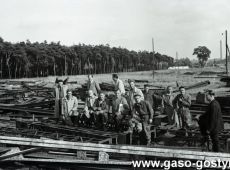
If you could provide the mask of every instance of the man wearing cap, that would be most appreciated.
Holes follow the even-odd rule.
[[[66,95],[67,89],[68,89],[68,85],[64,84],[63,85],[63,80],[58,80],[60,79],[56,78],[54,90],[55,102],[55,117],[57,120],[58,121],[63,112],[63,100]]]
[[[125,89],[123,81],[119,79],[117,74],[113,74],[112,77],[114,84],[115,89],[113,90],[117,91],[115,90],[120,90],[122,95],[126,94],[125,93]]]
[[[221,109],[219,102],[216,100],[215,99],[215,95],[213,91],[209,90],[206,95],[206,97],[209,102],[209,104],[206,112],[204,113],[206,114],[201,115],[198,122],[199,124],[201,133],[203,137],[202,141],[202,145],[207,141],[208,137],[209,134],[212,141],[213,146],[212,149],[214,152],[218,152],[220,151],[219,140],[219,134],[223,128],[223,123]]]
[[[191,97],[190,95],[186,93],[185,88],[182,86],[179,88],[180,94],[177,95],[173,101],[174,108],[176,109],[178,114],[180,126],[185,130],[185,134],[186,136],[188,135],[187,131],[190,126],[192,125],[192,121],[191,114],[189,109],[191,105]]]
[[[140,100],[144,100],[144,96],[141,90],[136,87],[135,84],[134,80],[129,80],[130,90],[128,94],[128,100],[131,111],[132,110],[135,103],[136,102],[134,97],[135,95],[139,95],[140,96]]]
[[[145,84],[144,87],[143,96],[144,94],[144,100],[148,101],[152,107],[155,112],[157,106],[156,103],[153,92],[152,93],[149,89],[149,85],[147,84]]]
[[[139,94],[135,94],[134,99],[135,97],[135,103],[132,112],[132,118],[130,122],[132,126],[132,128],[136,129],[139,135],[139,140],[141,145],[145,145],[149,146],[151,143],[151,139],[150,124],[152,124],[153,114],[153,110],[149,102],[147,101],[142,100],[141,95]]]
[[[64,123],[70,125],[76,125],[77,121],[75,121],[75,118],[79,119],[78,118],[78,114],[77,109],[78,105],[78,101],[76,97],[72,95],[72,91],[68,89],[67,92],[67,94],[65,98],[64,99],[63,105],[64,110],[62,114],[62,118]]]
[[[104,93],[100,93],[98,98],[95,101],[93,106],[94,110],[94,115],[93,113],[94,117],[95,125],[99,128],[103,130],[107,129],[106,128],[106,124],[108,120],[108,105],[106,100],[105,95]]]

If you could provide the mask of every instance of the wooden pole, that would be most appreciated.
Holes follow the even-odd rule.
[[[153,57],[153,67],[152,65],[153,69],[152,73],[153,75],[153,80],[154,78],[154,68],[155,60],[154,55],[155,55],[154,42],[154,38],[152,38],[152,43]]]
[[[220,60],[222,60],[222,40],[220,40]]]
[[[226,73],[228,77],[228,50],[227,37],[227,31],[226,29],[225,34],[226,38],[225,36],[226,40],[226,45],[225,43],[226,47]]]
[[[152,37],[152,43],[153,55],[155,53],[154,44],[154,39]]]
[[[179,68],[179,63],[178,56],[178,52],[176,52],[176,56],[177,64],[177,76],[178,78]]]
[[[66,64],[66,54],[65,56],[65,75],[67,75],[67,71]]]

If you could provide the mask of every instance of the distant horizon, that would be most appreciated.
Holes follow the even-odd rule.
[[[82,44],[89,45],[93,46],[104,45],[104,46],[109,45],[109,47],[114,48],[112,47],[119,48],[123,48],[128,49],[126,48],[125,47],[117,46],[112,46],[109,44],[89,44],[81,43],[81,42],[77,44],[69,45],[62,44],[62,42],[60,41],[52,41],[48,42],[47,40],[40,41],[42,42],[36,41],[32,42],[28,39],[26,40],[14,42],[5,40],[4,37],[2,37],[0,36],[5,42],[9,42],[13,44],[19,43],[21,42],[25,42],[25,44],[27,40],[28,40],[32,43],[37,43],[35,42],[42,43],[46,41],[47,41],[47,44],[51,44],[52,42],[56,43],[60,42],[61,45],[69,47],[76,45]],[[168,56],[174,58],[172,59],[176,60],[176,57],[170,56],[168,54],[161,53],[160,51],[155,51],[155,53],[159,53],[163,55],[168,55]],[[185,57],[183,58],[177,58],[180,59],[188,58],[192,61],[198,61],[198,59],[197,58],[193,58]],[[132,50],[129,49],[127,50],[132,51],[140,52],[143,51],[151,52],[153,51],[143,50],[138,50],[140,51]],[[221,59],[219,58],[210,58],[207,60],[212,60],[216,59],[221,60],[225,60],[225,57]],[[196,56],[195,54],[194,56]]]

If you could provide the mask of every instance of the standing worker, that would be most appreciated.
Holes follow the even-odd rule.
[[[58,77],[55,82],[54,92],[55,98],[55,117],[57,122],[59,121],[60,117],[63,113],[63,100],[66,95],[67,89],[68,89],[68,85],[64,84],[63,85],[63,80],[59,80]]]
[[[113,74],[112,77],[114,83],[115,91],[118,90],[120,90],[122,95],[126,94],[125,93],[125,89],[123,81],[119,79],[117,74]]]
[[[180,127],[185,130],[185,134],[186,136],[188,135],[187,131],[188,129],[192,124],[192,120],[189,108],[191,105],[191,97],[190,95],[186,93],[185,89],[182,85],[179,89],[180,93],[175,98],[173,102],[174,107],[176,110],[178,114],[179,119]]]
[[[151,107],[150,103],[147,101],[142,100],[141,96],[140,94],[136,94],[134,97],[135,99],[135,103],[132,112],[132,119],[130,120],[130,124],[132,124],[132,127],[137,129],[139,136],[140,145],[145,145],[149,146],[151,143],[151,139],[150,124],[152,124],[153,116],[153,110]]]
[[[99,96],[98,95],[101,91],[99,84],[93,79],[93,75],[91,74],[88,75],[87,90],[92,90],[95,96]]]
[[[206,113],[200,116],[199,121],[198,121],[201,133],[203,137],[202,142],[202,144],[205,144],[206,141],[208,141],[208,136],[209,134],[212,141],[212,148],[213,152],[218,152],[220,151],[219,140],[219,134],[223,128],[223,122],[220,104],[219,103],[215,98],[214,96],[215,96],[214,92],[211,90],[210,89],[207,93],[206,97],[209,102],[209,104]]]
[[[141,90],[136,87],[135,84],[134,80],[129,80],[130,90],[128,94],[128,100],[131,111],[135,103],[136,102],[134,97],[135,95],[139,95],[140,96],[140,100],[144,100],[144,96]]]
[[[148,101],[152,107],[153,111],[155,111],[157,106],[156,101],[154,97],[153,91],[152,93],[149,89],[149,85],[147,84],[145,84],[144,87],[143,96],[144,94],[144,100]]]
[[[168,86],[166,90],[165,94],[163,94],[161,104],[161,112],[167,115],[169,125],[176,125],[174,126],[179,127],[179,124],[178,115],[173,106],[173,101],[175,98],[176,97],[174,93],[173,95],[173,88],[170,86]]]
[[[62,115],[63,122],[68,125],[76,125],[77,122],[78,124],[78,114],[77,109],[78,105],[78,101],[76,97],[72,95],[72,91],[68,89],[67,92],[67,94],[63,101],[63,105],[64,107]]]

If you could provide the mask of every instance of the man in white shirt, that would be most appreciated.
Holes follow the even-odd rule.
[[[124,83],[123,84],[122,80],[119,79],[117,74],[113,74],[112,77],[114,84],[115,89],[113,90],[117,91],[115,90],[120,90],[121,94],[124,95],[125,94],[125,90]]]
[[[78,101],[76,97],[72,95],[72,91],[68,89],[67,92],[67,94],[63,101],[63,106],[64,104],[62,118],[64,123],[70,125],[74,125],[72,124],[76,123],[74,120],[78,115],[77,109],[78,105]]]

